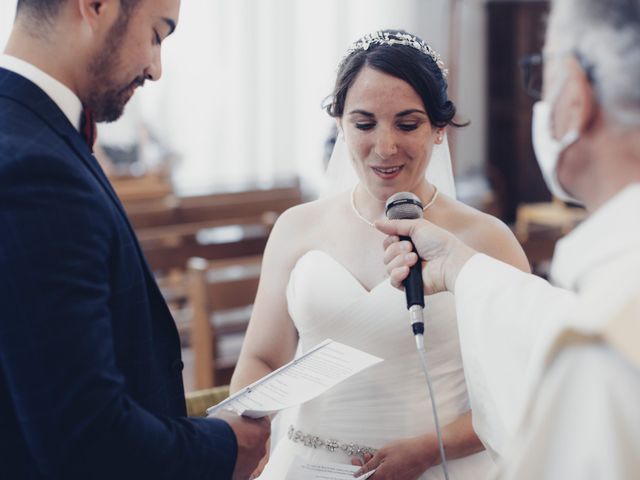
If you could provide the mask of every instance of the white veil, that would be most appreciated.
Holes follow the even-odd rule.
[[[325,198],[352,189],[359,181],[346,146],[343,136],[339,134],[336,141],[326,172],[320,192],[320,198]],[[440,192],[455,199],[456,193],[451,158],[447,134],[440,144],[434,144],[430,161],[425,173],[425,177],[431,184],[435,185]]]

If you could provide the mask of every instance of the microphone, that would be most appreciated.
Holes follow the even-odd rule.
[[[419,349],[423,344],[424,325],[423,310],[425,306],[424,299],[424,292],[421,263],[420,258],[411,268],[408,276],[403,282],[412,330],[416,337],[416,341]],[[413,219],[422,218],[423,214],[422,204],[419,198],[411,192],[398,192],[390,197],[386,202],[385,210],[386,216],[389,220],[398,219]],[[400,240],[405,240],[411,242],[413,252],[417,251],[410,237],[406,236],[400,236]]]
[[[410,318],[412,330],[414,334],[430,397],[440,454],[442,459],[441,463],[445,480],[449,480],[448,470],[433,388],[426,363],[424,344],[424,325],[423,310],[425,306],[421,262],[420,257],[415,265],[411,266],[409,276],[403,281]],[[398,192],[387,199],[385,209],[386,217],[391,220],[398,219],[417,219],[423,217],[423,207],[419,198],[411,192]],[[400,235],[400,239],[411,242],[413,252],[417,251],[410,237]]]

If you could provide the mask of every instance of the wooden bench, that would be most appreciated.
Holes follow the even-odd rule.
[[[244,217],[253,217],[262,215],[266,212],[273,212],[276,216],[289,208],[303,202],[303,198],[299,184],[295,184],[277,187],[270,189],[255,189],[242,191],[217,193],[216,194],[181,198],[170,196],[165,198],[163,202],[148,202],[126,205],[127,213],[131,222],[136,230],[162,226],[197,223],[215,220],[219,221]]]

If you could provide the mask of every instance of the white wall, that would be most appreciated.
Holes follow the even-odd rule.
[[[0,0],[0,49],[3,49],[8,39],[9,34],[12,23],[15,16],[16,0]]]

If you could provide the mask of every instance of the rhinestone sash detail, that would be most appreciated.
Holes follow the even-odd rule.
[[[324,439],[316,435],[307,434],[299,430],[296,430],[293,425],[290,425],[287,436],[293,443],[302,443],[305,447],[319,448],[323,447],[329,451],[334,452],[338,450],[342,451],[350,456],[362,456],[367,453],[373,455],[376,451],[376,449],[369,447],[360,445],[353,443],[347,443],[332,439]]]

